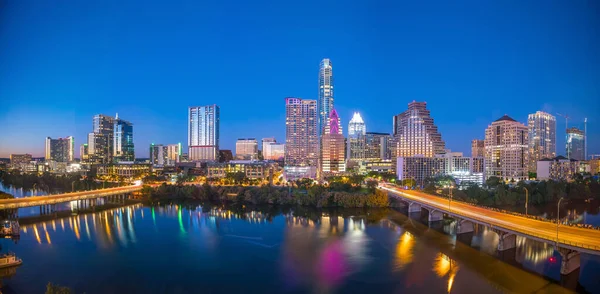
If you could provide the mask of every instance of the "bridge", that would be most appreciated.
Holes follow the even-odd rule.
[[[561,274],[566,275],[578,269],[580,265],[580,252],[596,255],[600,255],[600,230],[589,229],[569,226],[559,226],[555,223],[502,212],[448,199],[412,190],[405,190],[386,184],[380,184],[379,189],[387,191],[390,196],[398,199],[408,204],[408,213],[420,213],[422,209],[428,211],[428,222],[441,221],[445,215],[457,220],[456,232],[457,236],[461,234],[472,233],[476,224],[490,228],[499,235],[498,251],[504,251],[516,247],[516,235],[543,242],[553,244],[562,257]]]
[[[0,199],[0,210],[6,210],[37,206],[43,207],[66,202],[101,198],[106,197],[120,196],[143,189],[141,185],[132,185],[128,186],[111,188],[93,190],[60,194],[43,196],[38,196],[9,199]]]

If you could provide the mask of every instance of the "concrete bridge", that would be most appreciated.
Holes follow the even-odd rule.
[[[19,198],[9,199],[0,199],[0,210],[9,210],[27,207],[37,206],[51,208],[51,206],[55,204],[73,201],[82,200],[94,199],[106,197],[118,196],[141,190],[143,186],[139,185],[128,186],[94,190],[60,194],[55,195],[39,196]]]
[[[378,188],[388,192],[390,196],[398,199],[407,204],[409,213],[419,212],[423,209],[428,211],[428,222],[441,221],[445,215],[457,220],[456,232],[457,237],[462,234],[472,233],[476,224],[486,226],[499,235],[498,251],[504,251],[516,247],[516,235],[543,242],[553,244],[562,256],[561,274],[566,275],[574,271],[580,267],[580,252],[596,255],[600,255],[600,230],[596,230],[567,226],[558,226],[554,223],[501,212],[443,198],[412,190],[405,190],[386,184],[381,184]]]

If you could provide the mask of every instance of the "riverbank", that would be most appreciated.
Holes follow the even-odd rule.
[[[313,206],[318,208],[325,207],[340,207],[351,208],[374,207],[389,207],[390,205],[387,193],[374,189],[357,188],[345,191],[336,190],[322,185],[314,185],[305,189],[296,187],[258,186],[213,186],[206,184],[200,186],[192,185],[168,185],[164,184],[157,187],[144,186],[141,192],[142,198],[145,202],[153,203],[161,201],[188,200],[208,201],[214,203],[231,203],[261,205],[259,204]]]

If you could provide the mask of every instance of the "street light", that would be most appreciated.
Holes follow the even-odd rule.
[[[522,187],[525,189],[526,193],[525,211],[526,215],[528,215],[528,189],[526,187]]]
[[[561,197],[558,202],[557,207],[557,218],[556,235],[556,244],[558,245],[559,241],[558,243],[559,226],[560,217],[559,214],[560,213],[559,210],[561,201],[565,198]]]

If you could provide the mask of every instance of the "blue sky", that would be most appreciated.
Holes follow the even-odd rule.
[[[134,123],[135,157],[147,157],[149,143],[187,143],[187,106],[217,103],[221,108],[221,149],[233,149],[237,137],[274,137],[285,141],[284,98],[289,96],[316,99],[318,94],[318,64],[325,57],[332,59],[335,81],[335,104],[345,129],[353,111],[361,111],[369,131],[392,132],[392,116],[405,110],[410,100],[426,101],[449,149],[470,154],[470,140],[483,137],[487,125],[504,114],[526,123],[527,114],[538,110],[566,113],[574,118],[568,124],[583,127],[583,118],[588,117],[589,154],[600,154],[600,1],[411,1],[296,1],[8,1],[0,1],[0,157],[26,152],[42,157],[45,137],[75,136],[76,145],[84,143],[95,113],[115,114]],[[558,154],[564,154],[564,119],[558,118]]]

